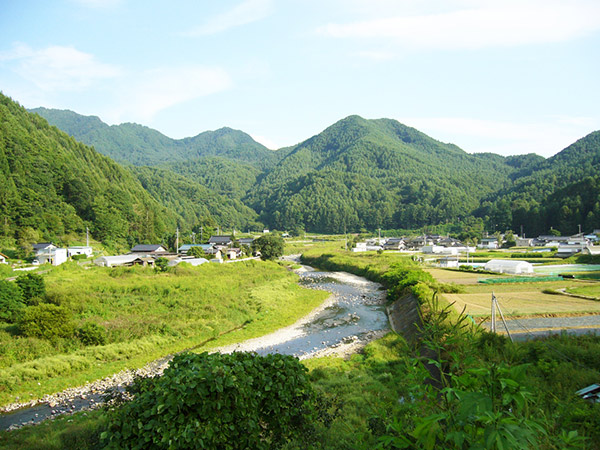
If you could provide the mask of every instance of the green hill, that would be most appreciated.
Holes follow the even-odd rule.
[[[169,229],[175,227],[178,215],[169,211],[150,196],[128,170],[48,124],[45,119],[30,113],[7,97],[0,94],[0,171],[3,181],[0,185],[0,214],[3,220],[1,231],[4,237],[15,238],[23,245],[42,239],[58,239],[67,233],[82,233],[88,225],[95,238],[108,242],[113,241],[146,242],[155,241]]]
[[[206,208],[213,216],[218,203],[225,205],[221,218],[232,226],[255,223],[259,220],[274,229],[304,228],[309,231],[336,232],[381,228],[394,229],[458,222],[468,217],[479,217],[487,230],[519,230],[522,224],[528,235],[547,232],[550,226],[570,234],[579,225],[598,228],[594,204],[581,189],[591,189],[588,177],[596,177],[600,164],[600,132],[592,133],[551,158],[546,159],[534,154],[505,157],[493,154],[469,154],[454,145],[440,142],[412,128],[390,119],[367,120],[357,116],[349,116],[296,146],[270,152],[243,132],[225,128],[180,140],[173,140],[152,129],[134,124],[108,126],[96,117],[81,116],[72,112],[40,108],[33,110],[72,135],[124,163],[161,167],[161,172],[142,169],[135,171],[154,198],[176,210],[188,220],[206,213]],[[201,208],[190,197],[204,198]]]
[[[587,231],[600,228],[600,198],[597,194],[597,181],[600,170],[600,131],[595,131],[579,140],[552,157],[535,164],[503,189],[487,197],[475,212],[479,216],[488,218],[488,222],[499,224],[500,229],[508,229],[519,230],[522,224],[527,235],[532,236],[547,232],[552,228],[559,230],[566,235],[578,232],[580,224]]]
[[[126,164],[154,166],[166,162],[185,161],[210,156],[219,156],[224,158],[249,164],[262,169],[270,166],[276,162],[277,158],[275,153],[255,141],[248,134],[226,127],[215,131],[206,131],[196,136],[179,140],[172,139],[151,128],[132,123],[109,126],[94,116],[83,116],[71,111],[42,108],[29,110],[43,117],[51,124],[64,131],[82,143],[93,146],[97,151],[110,157],[118,162]]]
[[[470,155],[453,145],[441,143],[416,130],[389,119],[367,120],[357,116],[351,116],[338,122],[317,135],[299,144],[262,178],[247,200],[260,213],[262,220],[277,228],[304,225],[311,231],[341,232],[345,228],[351,230],[382,228],[409,228],[455,220],[467,215],[478,206],[481,198],[503,187],[517,169],[506,162],[506,158],[496,155]]]
[[[10,240],[15,239],[22,245],[41,240],[61,241],[65,235],[83,233],[88,226],[93,237],[110,244],[128,245],[163,241],[174,233],[178,225],[183,232],[205,222],[241,229],[262,227],[257,221],[257,214],[238,200],[219,195],[199,183],[164,169],[143,167],[124,167],[48,124],[46,120],[35,114],[31,114],[7,97],[0,95],[0,172],[4,181],[0,186],[0,215],[2,219],[0,237]]]

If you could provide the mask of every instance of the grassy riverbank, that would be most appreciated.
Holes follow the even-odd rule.
[[[75,265],[61,266],[45,276],[48,299],[70,311],[76,327],[92,322],[106,331],[105,345],[87,346],[76,337],[51,339],[21,336],[16,326],[4,325],[0,332],[0,404],[25,401],[109,375],[125,368],[134,368],[167,354],[200,345],[208,347],[225,344],[265,334],[292,323],[309,312],[326,298],[327,293],[302,288],[297,285],[297,276],[275,263],[251,261],[244,263],[221,265],[208,264],[198,267],[179,267],[160,274],[149,268],[84,269]]]

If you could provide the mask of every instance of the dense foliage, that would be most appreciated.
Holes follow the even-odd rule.
[[[225,128],[180,140],[172,140],[154,130],[131,123],[110,127],[95,117],[84,117],[73,112],[41,109],[34,110],[70,134],[121,162],[162,167],[186,177],[190,184],[161,172],[141,169],[136,172],[153,196],[183,217],[180,223],[186,226],[208,212],[221,227],[260,226],[259,221],[274,229],[334,233],[378,229],[410,229],[448,223],[459,225],[456,234],[464,233],[464,227],[471,228],[464,237],[478,239],[484,231],[523,231],[529,236],[546,233],[552,228],[568,234],[600,227],[600,203],[597,174],[600,164],[600,132],[593,132],[548,160],[533,154],[507,157],[491,154],[467,154],[456,146],[439,142],[414,129],[388,119],[366,120],[354,115],[342,120],[317,135],[293,147],[270,151],[241,132]],[[124,224],[117,221],[113,227],[99,227],[103,233],[123,234]],[[465,221],[475,216],[482,224],[476,232]],[[79,192],[79,185],[74,181],[73,188],[68,191]],[[220,211],[214,206],[220,202],[223,206]],[[198,182],[209,190],[199,190]],[[83,220],[96,219],[88,214]],[[90,209],[85,202],[79,207]]]
[[[0,215],[2,222],[0,237],[16,239],[17,243],[24,248],[41,240],[54,240],[67,233],[83,233],[88,225],[94,237],[102,241],[128,240],[132,242],[150,242],[163,235],[166,229],[175,228],[176,214],[165,209],[147,193],[129,171],[53,127],[40,117],[29,113],[10,99],[0,94],[0,175],[3,181],[0,185]]]
[[[279,257],[283,255],[284,249],[284,241],[282,237],[278,235],[272,234],[268,234],[259,237],[253,241],[252,246],[252,250],[256,252],[260,252],[262,259],[271,260]]]
[[[83,116],[70,111],[41,108],[31,110],[84,144],[92,146],[101,153],[110,157],[119,162],[143,166],[148,165],[157,165],[164,162],[185,161],[207,156],[218,156],[248,163],[261,168],[267,167],[277,159],[275,153],[255,141],[246,133],[228,128],[204,132],[196,136],[179,140],[172,139],[155,130],[133,123],[127,123],[111,127],[94,116]]]
[[[108,430],[103,436],[108,442],[107,448],[155,449],[203,449],[218,450],[273,449],[278,448],[291,438],[300,435],[308,436],[318,417],[318,400],[307,376],[307,370],[295,357],[280,355],[259,356],[251,353],[215,354],[177,354],[161,377],[138,380],[131,390],[135,398],[110,412]]]

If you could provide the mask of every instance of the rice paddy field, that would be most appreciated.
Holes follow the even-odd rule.
[[[479,283],[480,280],[491,278],[499,280],[506,276],[500,275],[488,275],[440,269],[426,269],[438,281],[444,283],[453,283],[458,286],[456,293],[447,293],[441,294],[442,298],[453,305],[459,311],[465,309],[465,313],[475,317],[490,316],[492,292],[496,295],[505,315],[510,316],[544,316],[569,315],[600,314],[600,302],[592,297],[600,297],[600,283],[593,280],[565,279],[561,281],[513,283],[497,283],[492,285]],[[572,296],[566,294],[588,295],[589,299]]]

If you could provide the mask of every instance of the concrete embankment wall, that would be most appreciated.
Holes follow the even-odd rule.
[[[414,342],[418,336],[418,329],[421,324],[421,320],[419,312],[419,304],[417,298],[413,295],[406,295],[393,303],[387,307],[387,312],[391,329],[400,334],[409,342]]]

